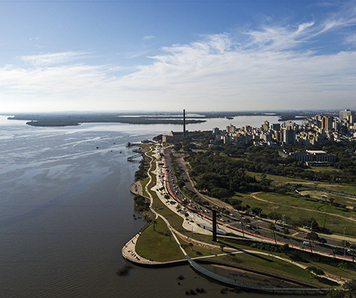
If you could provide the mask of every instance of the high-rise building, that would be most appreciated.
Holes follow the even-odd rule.
[[[262,131],[268,131],[269,129],[269,122],[268,121],[264,121],[264,125],[263,123],[261,126]]]
[[[216,135],[220,134],[220,131],[218,127],[217,127],[213,129],[213,134]]]
[[[295,145],[296,141],[296,131],[291,127],[286,128],[288,129],[283,130],[283,142],[288,145]]]
[[[229,133],[234,133],[236,131],[236,127],[232,125],[228,125],[230,126],[226,126],[226,132]]]
[[[345,110],[339,112],[339,118],[342,119],[347,119],[347,115],[348,116],[352,115],[355,116],[355,111],[350,111],[349,109],[345,109]]]
[[[333,129],[332,128],[333,118],[332,116],[324,116],[322,119],[322,129],[329,130]]]

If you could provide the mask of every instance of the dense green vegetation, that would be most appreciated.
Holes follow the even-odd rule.
[[[214,146],[202,152],[192,152],[191,147],[197,147],[197,144],[189,145],[190,140],[186,138],[183,142],[176,144],[176,150],[182,149],[190,154],[187,158],[192,168],[191,175],[196,181],[198,189],[211,195],[218,198],[229,197],[236,191],[242,192],[263,190],[278,191],[278,189],[270,188],[272,180],[265,175],[260,176],[258,180],[255,175],[250,175],[246,172],[270,174],[274,176],[278,176],[316,181],[343,182],[348,183],[356,181],[356,160],[353,154],[356,148],[356,142],[342,143],[326,142],[324,146],[294,147],[289,147],[288,150],[323,149],[338,156],[336,162],[327,168],[311,168],[306,166],[303,162],[299,162],[292,157],[283,158],[277,153],[282,148],[255,146],[234,146],[230,143],[223,146]]]
[[[279,260],[272,256],[264,256],[256,253],[232,255],[214,258],[220,262],[235,265],[279,275],[324,287],[336,285],[320,277],[316,277],[308,272],[320,274],[331,272],[336,275],[350,278],[354,276],[355,268],[353,263],[347,263],[334,258],[330,258],[314,254],[308,251],[302,251],[291,248],[287,245],[281,246],[247,240],[223,238],[219,239],[221,251],[225,248],[232,247],[243,249],[249,247],[253,249],[264,250],[289,259],[307,264],[308,270],[301,269],[287,262]],[[137,243],[136,251],[144,258],[160,261],[167,261],[182,258],[182,255],[169,230],[166,224],[158,218],[142,233]],[[175,229],[193,239],[211,243],[210,237],[185,231],[182,227],[182,218],[171,211],[159,200],[156,193],[150,191],[153,199],[153,209],[165,217]],[[271,179],[265,174],[259,175],[257,179],[242,169],[243,174],[247,176],[244,182],[247,189],[252,185],[258,189],[271,190]],[[216,250],[202,247],[180,239],[181,244],[191,257],[198,256],[216,254]],[[252,198],[246,193],[237,193],[232,187],[229,191],[230,197],[224,197],[220,199],[230,202],[239,202],[240,206],[246,198]],[[283,202],[287,198],[292,197],[288,191],[289,185],[287,191],[282,194],[267,192],[260,194],[266,200],[272,200],[275,196]],[[219,168],[219,161],[228,160],[229,156],[217,154],[206,157],[221,157],[214,164],[211,169],[217,173]],[[352,280],[343,287],[349,292],[337,292],[346,295],[353,292],[355,282]],[[268,214],[271,219],[288,218],[272,209]],[[302,224],[313,225],[314,230],[318,228],[317,220],[313,218],[308,218]],[[267,210],[267,207],[251,207],[246,203],[245,207],[256,213]],[[313,241],[321,241],[315,232],[310,232],[307,238]],[[144,197],[136,196],[135,200],[136,204],[144,206]],[[149,186],[149,190],[155,183],[156,177],[151,171],[152,180]],[[192,153],[191,156],[200,156],[206,153]],[[257,203],[269,204],[265,202],[261,202],[256,199]],[[143,185],[149,183],[147,178]],[[155,171],[155,163],[151,170]],[[311,202],[311,204],[319,204],[319,202]],[[229,170],[234,171],[233,166]],[[336,206],[330,205],[330,209]],[[220,183],[225,182],[221,179]],[[150,154],[153,159],[156,158]]]
[[[346,234],[356,236],[356,223],[346,219],[356,217],[352,209],[356,204],[356,199],[341,195],[344,194],[356,195],[356,190],[354,184],[356,180],[356,161],[354,154],[356,147],[356,142],[341,143],[329,142],[319,145],[305,147],[289,146],[284,148],[278,147],[248,146],[236,146],[232,144],[208,146],[214,136],[209,132],[200,133],[196,132],[175,143],[175,151],[184,151],[190,166],[190,175],[193,180],[198,191],[212,197],[218,198],[236,209],[249,212],[266,217],[285,220],[292,226],[311,226],[318,232],[329,232],[341,234],[345,225],[347,225]],[[336,161],[328,167],[309,167],[292,157],[284,158],[279,155],[279,151],[283,149],[290,151],[315,150],[324,150],[337,156]],[[301,192],[297,194],[296,189],[310,189],[308,193]],[[175,168],[175,173],[179,183],[180,175]],[[322,199],[320,194],[327,195],[327,199]],[[340,194],[332,194],[327,191],[336,191]],[[265,192],[262,194],[251,195],[255,192]],[[191,198],[187,192],[187,197]]]
[[[148,176],[147,172],[149,168],[150,161],[151,159],[147,155],[143,155],[143,157],[140,161],[139,169],[135,172],[135,181],[143,180],[147,178]]]
[[[233,165],[241,169],[259,173],[267,173],[284,176],[304,179],[321,181],[356,182],[356,161],[355,156],[356,146],[356,142],[351,142],[339,143],[330,141],[325,143],[312,146],[296,147],[297,146],[277,147],[247,146],[235,146],[231,144],[227,144],[223,146],[216,146],[212,147],[200,157],[208,161],[206,157],[211,156],[220,157],[225,156],[225,160],[233,161]],[[336,162],[331,164],[329,168],[316,168],[307,167],[303,162],[299,162],[292,157],[282,158],[278,153],[281,149],[285,149],[289,151],[318,150],[324,150],[337,156]]]
[[[199,191],[205,192],[214,197],[220,198],[229,197],[235,192],[239,191],[241,192],[252,191],[267,190],[271,181],[263,177],[259,181],[255,178],[247,174],[244,168],[240,166],[240,161],[231,158],[225,155],[218,155],[212,150],[205,151],[207,152],[190,153],[188,160],[192,169],[190,175],[196,182],[196,186]]]

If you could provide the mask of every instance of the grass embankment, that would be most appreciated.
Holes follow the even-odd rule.
[[[320,190],[309,190],[305,191],[300,191],[300,193],[304,196],[308,195],[312,198],[320,200],[323,194],[327,196],[327,200],[328,202],[331,198],[335,203],[342,204],[349,206],[356,207],[356,198],[349,197],[337,194],[330,193],[324,192]],[[356,217],[356,213],[354,213],[355,218]],[[343,208],[341,208],[342,212]]]
[[[136,248],[137,253],[144,258],[155,261],[162,262],[183,259],[184,257],[182,253],[178,247],[167,226],[162,219],[158,218],[155,222],[148,227],[140,236],[137,241]]]
[[[213,260],[215,261],[244,268],[261,272],[268,274],[272,274],[276,276],[280,276],[320,287],[327,287],[326,284],[319,281],[317,279],[311,278],[311,275],[308,271],[290,263],[276,258],[264,255],[258,254],[252,254],[243,253],[239,254],[231,254],[217,257]]]
[[[291,184],[301,184],[303,188],[310,188],[314,187],[323,188],[330,190],[352,194],[356,195],[356,188],[353,184],[338,183],[334,183],[318,181],[308,180],[295,178],[291,178],[283,176],[269,174],[265,174],[267,179],[273,180],[272,186],[278,186],[290,183]],[[261,173],[246,171],[250,176],[253,176],[260,180],[260,177],[265,173]]]
[[[335,287],[335,285],[328,285],[328,282],[322,282],[322,279],[315,278],[306,270],[288,262],[276,258],[275,255],[290,260],[292,259],[283,253],[274,252],[270,253],[272,256],[268,256],[257,253],[260,251],[247,245],[231,243],[225,239],[220,239],[218,243],[214,243],[216,246],[222,243],[226,244],[223,251],[220,249],[212,249],[190,244],[185,241],[180,241],[183,247],[190,257],[211,256],[203,259],[249,270],[255,270],[259,272],[276,276],[280,276],[320,287]],[[355,276],[353,271],[340,268],[323,263],[305,260],[302,265],[309,266],[313,266],[338,277],[340,276],[351,279]],[[226,252],[228,245],[231,245],[237,249],[244,251],[248,250],[256,251],[256,253],[248,253],[228,254],[224,256],[215,256]],[[268,251],[264,251],[264,253],[269,253]]]
[[[211,260],[248,269],[253,269],[267,273],[283,276],[296,280],[322,287],[326,287],[326,285],[318,280],[310,277],[310,273],[305,270],[287,262],[272,257],[264,256],[257,254],[244,254],[230,255],[210,258]],[[142,233],[137,242],[136,251],[144,258],[162,262],[182,259],[183,256],[164,221],[159,218]],[[202,241],[211,244],[217,244],[212,242],[211,236],[199,235],[184,230],[182,226],[183,219],[168,208],[161,202],[156,193],[151,191],[153,202],[153,208],[160,214],[165,217],[176,230],[193,239]],[[214,249],[192,244],[184,240],[180,239],[181,243],[190,257],[216,255],[222,253],[221,249]],[[354,277],[353,273],[343,269],[333,267],[329,265],[310,262],[310,264],[336,275],[350,278]],[[153,160],[151,172],[152,180],[148,188],[150,189],[156,182],[156,175],[152,173],[156,166],[155,159],[152,155]],[[272,212],[276,206],[255,200],[259,207],[264,204],[263,209],[271,208]],[[247,193],[237,198],[240,200],[244,200],[251,205],[251,198]],[[238,244],[237,248],[242,249],[252,249],[248,246]],[[142,183],[144,188],[147,184],[149,179],[145,179]],[[284,214],[289,214],[290,208],[286,207]],[[313,217],[317,219],[314,212],[311,212]],[[278,208],[284,209],[284,207],[277,205]],[[287,258],[284,254],[280,253],[282,257]],[[305,216],[306,210],[301,213]],[[291,211],[295,215],[295,209]]]
[[[248,204],[251,208],[251,209],[255,207],[262,208],[262,213],[267,214],[273,212],[277,212],[290,217],[292,221],[296,222],[303,218],[314,218],[318,223],[320,227],[326,227],[333,233],[342,235],[344,227],[346,226],[345,235],[350,236],[356,236],[356,221],[349,220],[348,217],[356,218],[356,214],[353,212],[348,212],[342,211],[342,208],[324,204],[318,202],[308,201],[303,198],[297,198],[290,196],[283,195],[275,193],[262,193],[255,196],[257,197],[271,202],[261,201],[245,194],[234,198],[242,201],[242,205]],[[289,206],[294,206],[298,208],[292,208]],[[335,215],[341,215],[343,218]]]
[[[318,172],[328,172],[332,171],[341,172],[341,170],[340,169],[336,169],[332,167],[328,166],[309,166],[310,170]]]
[[[228,255],[227,257],[220,257],[213,260],[215,261],[224,262],[227,264],[249,269],[257,270],[258,271],[290,278],[319,286],[325,287],[327,285],[316,278],[309,280],[311,276],[306,270],[285,261],[274,258],[275,257],[266,256],[256,253],[250,254],[237,254],[236,257],[232,255]],[[341,277],[351,279],[355,279],[355,272],[351,270],[346,269],[330,264],[333,262],[318,262],[315,260],[307,259],[303,259],[303,261],[298,263],[308,267],[313,266],[322,270],[326,273],[333,275],[338,278]],[[227,238],[220,238],[219,242],[238,249],[245,250],[252,250],[261,251],[247,245],[237,244]],[[270,252],[265,250],[263,252],[278,256],[288,260],[292,260],[289,254],[274,251]]]
[[[140,181],[140,182],[142,186],[143,191],[143,195],[146,197],[149,197],[148,193],[146,191],[146,185],[147,185],[149,181],[149,177],[145,179]]]
[[[297,221],[301,218],[309,218],[313,217],[319,224],[320,226],[324,226],[329,229],[332,233],[341,234],[343,233],[343,229],[346,225],[347,234],[351,236],[356,236],[356,221],[349,220],[348,218],[356,219],[356,213],[352,212],[347,212],[342,208],[317,202],[309,201],[303,198],[296,198],[273,193],[265,193],[257,195],[257,197],[282,205],[268,204],[271,211],[277,211],[282,214],[290,216],[293,220]],[[291,208],[288,206],[296,206],[294,207],[309,209],[310,211],[295,208]],[[339,215],[343,217],[336,216],[334,215]],[[261,202],[258,200],[257,204]],[[285,205],[287,206],[280,206]]]

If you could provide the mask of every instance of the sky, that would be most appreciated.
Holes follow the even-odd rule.
[[[140,0],[43,0],[9,1],[0,0],[0,113],[75,111],[179,111],[184,108],[188,111],[263,111],[286,110],[338,110],[356,108],[356,1],[310,0]]]

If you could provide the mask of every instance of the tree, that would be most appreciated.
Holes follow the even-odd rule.
[[[258,215],[262,212],[262,208],[257,207],[253,207],[255,208],[251,208],[253,209],[251,210],[254,214]]]
[[[282,215],[280,213],[274,212],[272,212],[268,214],[268,217],[273,220],[278,221],[276,220],[280,220],[282,219]]]
[[[288,228],[283,228],[282,232],[283,230],[283,234],[284,232],[286,235],[290,234],[290,232]]]
[[[319,238],[319,242],[323,244],[327,243],[327,240],[324,238]]]
[[[182,144],[181,143],[177,143],[176,145],[175,143],[174,150],[176,151],[180,151],[178,150],[182,149]]]
[[[320,238],[319,238],[318,234],[314,232],[311,232],[307,234],[307,239],[311,240],[312,241],[319,241]]]

